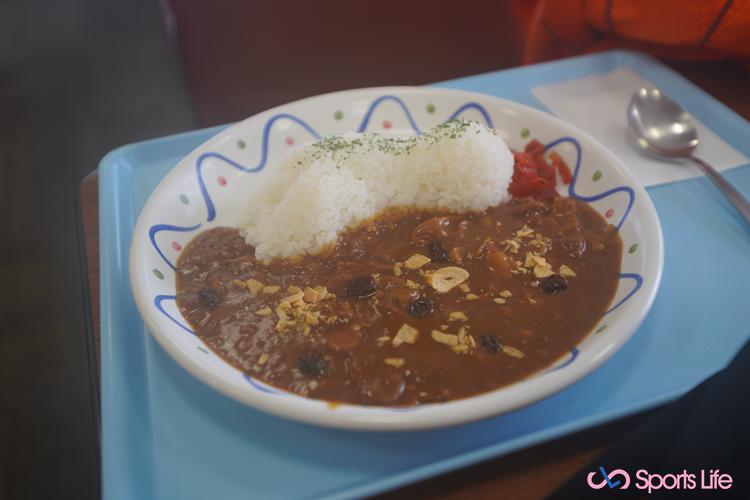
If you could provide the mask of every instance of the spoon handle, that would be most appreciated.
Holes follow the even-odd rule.
[[[750,202],[731,184],[722,175],[706,162],[694,156],[689,158],[696,164],[723,193],[750,227]]]

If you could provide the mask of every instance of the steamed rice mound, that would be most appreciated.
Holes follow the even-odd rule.
[[[511,150],[494,131],[476,122],[453,120],[415,138],[389,139],[375,133],[362,134],[351,132],[304,144],[285,155],[265,190],[249,204],[242,233],[247,243],[256,247],[256,258],[265,262],[277,257],[292,258],[308,253],[316,254],[335,242],[342,231],[355,227],[389,207],[410,206],[419,209],[447,209],[455,212],[480,211],[510,199],[508,188],[513,172],[514,159]]]

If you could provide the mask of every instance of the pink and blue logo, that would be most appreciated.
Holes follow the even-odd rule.
[[[617,469],[608,474],[605,471],[603,467],[599,467],[601,474],[605,477],[603,482],[596,484],[593,482],[593,478],[598,473],[594,472],[589,473],[588,478],[588,483],[591,488],[600,489],[607,485],[608,485],[611,490],[621,484],[621,481],[619,480],[613,482],[613,478],[618,475],[624,476],[624,483],[619,489],[627,489],[630,483],[630,477],[628,473],[621,469]]]
[[[637,470],[635,488],[640,489],[648,489],[649,495],[653,490],[664,489],[696,489],[698,485],[698,479],[696,474],[690,474],[685,470],[679,474],[651,474],[645,469]],[[602,489],[606,484],[611,490],[619,486],[619,489],[627,489],[630,484],[630,476],[624,469],[617,469],[607,474],[603,467],[598,467],[605,480],[595,484],[594,479],[598,472],[589,472],[588,477],[588,485],[594,489]],[[723,474],[717,469],[711,469],[707,475],[704,470],[700,470],[700,489],[716,490],[721,489],[730,489],[733,484],[733,478],[728,474]],[[622,476],[622,478],[615,480],[615,476]]]

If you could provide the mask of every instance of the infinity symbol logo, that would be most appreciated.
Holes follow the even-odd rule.
[[[588,483],[590,487],[595,489],[599,489],[603,488],[606,484],[611,489],[619,485],[621,481],[611,482],[612,478],[618,474],[622,474],[625,479],[625,483],[620,489],[625,489],[629,487],[630,480],[629,476],[627,472],[621,469],[614,470],[609,476],[601,466],[599,468],[605,479],[605,480],[598,484],[593,483],[592,479],[596,472],[589,473],[588,478]]]

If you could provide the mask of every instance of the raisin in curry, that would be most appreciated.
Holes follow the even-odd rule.
[[[341,235],[336,246],[324,254],[293,259],[276,259],[266,266],[254,258],[254,248],[245,244],[237,229],[217,228],[201,233],[183,250],[177,265],[177,306],[198,335],[213,351],[249,375],[278,388],[321,400],[368,405],[415,405],[459,399],[494,390],[536,374],[566,354],[589,334],[613,300],[619,278],[622,244],[617,231],[584,201],[559,197],[552,200],[516,199],[480,213],[453,214],[394,209]]]

